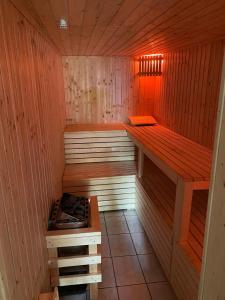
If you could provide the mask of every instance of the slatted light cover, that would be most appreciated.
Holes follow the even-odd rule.
[[[163,58],[162,54],[156,54],[152,55],[148,55],[142,56],[139,58],[139,76],[160,76],[162,73],[162,62]]]

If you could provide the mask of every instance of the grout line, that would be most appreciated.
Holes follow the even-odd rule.
[[[110,258],[112,262],[112,266],[113,270],[116,287],[115,286],[118,298],[118,300],[120,300],[120,299],[117,286],[117,282],[116,277],[114,264],[112,254],[111,248],[108,235],[108,231],[106,223],[106,220],[105,222],[106,234],[108,241],[110,254],[111,256]],[[104,215],[104,220],[105,218],[105,213]]]
[[[122,288],[120,287],[129,287],[143,285],[149,285],[145,283],[135,283],[133,284],[120,285],[116,286],[116,289],[118,287]],[[105,287],[101,288],[98,289],[102,289],[115,288],[115,287]],[[158,283],[154,283],[152,284],[156,284]]]
[[[109,234],[108,232],[105,215],[104,213],[104,221],[106,229],[106,236],[108,240],[109,248],[110,253],[111,257],[108,257],[111,259],[112,263],[113,271],[116,285],[115,289],[116,288],[118,299],[120,300],[118,289],[119,287],[130,286],[146,285],[149,293],[150,298],[152,299],[151,291],[150,290],[149,286],[153,284],[155,284],[167,282],[167,281],[147,282],[146,278],[145,277],[143,269],[139,259],[139,255],[137,252],[132,236],[133,233],[135,234],[136,232],[131,232],[129,227],[128,224],[126,216],[123,210],[123,214],[120,216],[114,216],[117,217],[124,217],[128,230],[128,232],[126,233],[117,233]],[[144,279],[144,283],[131,284],[125,285],[118,285],[117,278],[116,278],[114,262],[114,258],[119,257],[126,257],[128,256],[132,256],[132,257],[136,256],[142,273]],[[135,252],[135,254],[121,255],[114,256],[112,255],[112,251],[109,239],[109,235],[110,237],[112,235],[129,235],[131,239],[132,244]],[[141,255],[149,255],[154,254],[154,251],[150,252],[152,253],[140,254]],[[143,232],[139,232],[145,234],[149,242],[150,244],[150,242],[143,228]],[[134,215],[138,220],[140,223],[139,217],[136,215]],[[102,289],[108,289],[106,288],[99,288]]]
[[[135,246],[133,242],[132,233],[130,231],[129,226],[128,228],[130,233],[132,242],[134,247],[137,259],[142,273],[145,283],[145,286],[146,284],[151,300],[152,298],[152,294],[151,296],[150,289],[148,288],[148,284],[145,277],[143,269],[141,265],[137,251]],[[128,225],[126,217],[125,217],[127,225],[128,226]],[[138,222],[139,221],[140,223],[140,221],[137,215]],[[144,230],[144,227],[143,230],[144,232],[142,233],[146,234]]]
[[[151,284],[146,284],[147,286],[147,288],[149,292],[151,299],[153,299],[151,294],[150,287],[149,285]]]

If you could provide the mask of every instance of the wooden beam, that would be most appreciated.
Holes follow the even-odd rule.
[[[139,148],[138,151],[138,177],[141,178],[143,174],[143,167],[144,159],[144,155],[143,151]]]
[[[98,298],[98,285],[97,283],[93,283],[91,284],[90,285],[90,300],[97,300]],[[89,255],[96,255],[97,251],[98,251],[97,246],[98,245],[89,245],[88,248]],[[90,265],[89,268],[89,272],[92,274],[96,273],[98,270],[98,265],[96,264],[92,265]]]
[[[59,276],[59,286],[77,285],[84,284],[96,283],[101,282],[102,278],[102,276],[100,272],[95,272],[97,273],[93,273],[78,275],[77,275]]]
[[[80,266],[85,265],[100,264],[101,262],[101,255],[93,254],[90,255],[74,256],[65,257],[53,258],[49,260],[49,264],[50,268],[59,268],[73,266]]]
[[[44,293],[40,294],[38,299],[41,300],[59,300],[58,288],[56,287],[55,287],[53,292],[49,293]]]
[[[53,287],[54,287],[58,284],[55,284],[55,279],[59,277],[59,270],[57,266],[55,266],[55,267],[51,269],[50,276],[50,280],[52,288]],[[49,249],[48,250],[48,256],[50,260],[52,259],[54,260],[58,258],[58,252],[57,248],[51,248]]]
[[[184,182],[183,180],[179,179],[177,184],[176,195],[175,207],[174,226],[174,242],[183,242],[187,241],[188,237],[190,222],[190,217],[192,202],[193,190],[192,183],[190,182]]]

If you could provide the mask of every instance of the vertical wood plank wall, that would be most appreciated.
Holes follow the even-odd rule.
[[[205,146],[212,148],[214,137],[222,59],[224,44],[222,40],[211,43],[170,53],[164,55],[163,68],[163,75],[158,77],[138,77],[138,62],[130,57],[80,57],[72,56],[63,58],[65,91],[66,95],[66,123],[107,123],[127,121],[127,116],[136,114],[145,115],[154,113],[159,123]]]
[[[114,123],[127,121],[127,116],[135,114],[151,114],[153,111],[154,87],[154,78],[140,78],[138,75],[138,67],[133,58],[127,57],[95,57],[69,56],[63,58],[65,90],[66,106],[66,124],[81,123]]]
[[[25,18],[8,0],[0,0],[0,7],[0,291],[0,300],[36,300],[40,290],[48,287],[47,261],[45,235],[49,211],[51,202],[61,194],[62,182],[62,175],[64,167],[63,142],[64,116],[64,92],[61,57],[51,45]]]
[[[212,148],[214,136],[218,101],[219,94],[219,90],[224,43],[220,40],[206,45],[200,45],[196,47],[166,54],[164,55],[163,68],[163,75],[156,79],[155,95],[154,114],[158,121],[163,125],[205,146]]]

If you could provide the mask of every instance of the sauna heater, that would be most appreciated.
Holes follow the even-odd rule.
[[[90,206],[89,204],[90,202],[88,198],[81,196],[75,196],[68,193],[64,193],[61,199],[57,200],[54,204],[52,208],[51,215],[49,222],[49,230],[72,229],[88,227],[89,213]]]

